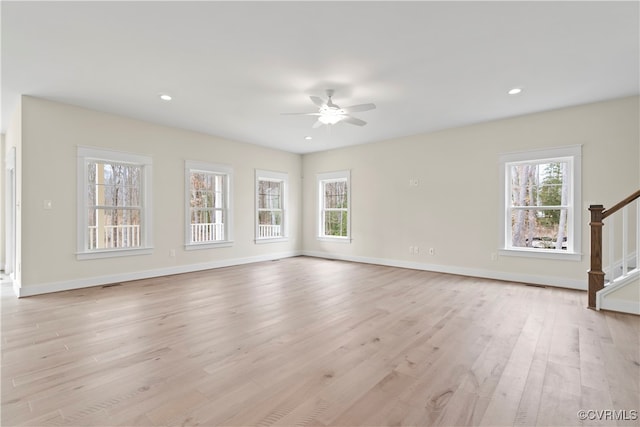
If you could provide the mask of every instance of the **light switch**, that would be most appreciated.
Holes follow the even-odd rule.
[[[44,200],[44,201],[43,205],[45,210],[51,210],[52,208],[52,201],[50,200]]]

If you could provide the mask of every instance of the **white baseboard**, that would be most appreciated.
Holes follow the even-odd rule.
[[[25,297],[43,294],[77,289],[129,281],[205,270],[273,260],[301,255],[300,251],[289,251],[279,253],[269,254],[243,258],[238,258],[215,261],[204,263],[177,266],[158,269],[101,276],[38,284],[20,287],[14,283],[14,291],[18,297]]]
[[[606,298],[602,299],[599,305],[598,310],[607,310],[638,315],[640,315],[640,302],[636,301],[626,300],[614,298]]]
[[[565,288],[580,290],[587,290],[588,286],[586,274],[584,280],[579,280],[548,276],[544,276],[479,269],[456,266],[429,264],[400,260],[387,259],[334,254],[322,252],[308,251],[302,251],[302,255],[307,256],[373,264],[405,268],[428,271],[489,279],[532,284]]]
[[[640,315],[640,301],[636,301],[617,298],[609,295],[614,293],[627,286],[640,286],[640,278],[637,272],[626,278],[607,286],[596,293],[596,310],[608,310]]]
[[[587,280],[582,281],[548,276],[542,276],[477,269],[455,266],[448,266],[389,259],[342,255],[311,251],[290,251],[286,252],[242,258],[238,258],[150,270],[109,275],[38,284],[20,287],[14,281],[14,291],[18,297],[25,297],[43,294],[84,288],[109,284],[198,271],[292,257],[301,255],[313,257],[324,258],[420,270],[514,282],[518,282],[582,290],[587,290]]]

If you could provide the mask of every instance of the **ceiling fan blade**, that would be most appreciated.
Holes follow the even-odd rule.
[[[310,96],[311,101],[316,105],[319,107],[323,107],[325,105],[325,101],[320,98],[316,96]]]
[[[350,116],[345,116],[341,121],[359,126],[363,126],[366,125],[366,122],[360,119]]]
[[[311,112],[309,113],[279,113],[282,115],[306,115],[315,116],[319,116],[322,114],[318,112]]]
[[[372,110],[376,108],[376,105],[372,103],[367,103],[369,104],[361,104],[342,108],[346,113],[359,112],[367,111]]]
[[[314,129],[319,127],[323,125],[323,123],[319,120],[318,120],[312,125],[312,129],[313,127]]]

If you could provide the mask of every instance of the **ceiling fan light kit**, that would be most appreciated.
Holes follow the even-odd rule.
[[[376,108],[375,104],[371,103],[367,104],[361,104],[348,107],[342,108],[333,102],[332,98],[334,91],[330,89],[327,90],[327,102],[316,96],[310,96],[310,100],[319,108],[318,112],[308,113],[282,113],[292,115],[308,115],[319,117],[312,127],[316,128],[322,125],[334,125],[338,123],[343,122],[359,126],[364,126],[366,122],[358,118],[351,116],[350,113],[355,112],[362,112],[371,110]]]
[[[337,123],[341,121],[346,118],[345,114],[340,110],[334,111],[329,110],[329,111],[321,111],[318,120],[324,124],[332,125]]]

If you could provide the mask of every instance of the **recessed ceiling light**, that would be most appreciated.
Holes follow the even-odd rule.
[[[312,137],[310,136],[305,136],[304,139],[307,140],[312,140]]]
[[[160,94],[160,99],[165,100],[163,101],[168,101],[172,100],[172,97],[170,95],[166,94]]]
[[[517,87],[510,89],[508,92],[509,95],[516,95],[521,93],[523,89],[518,87]]]

